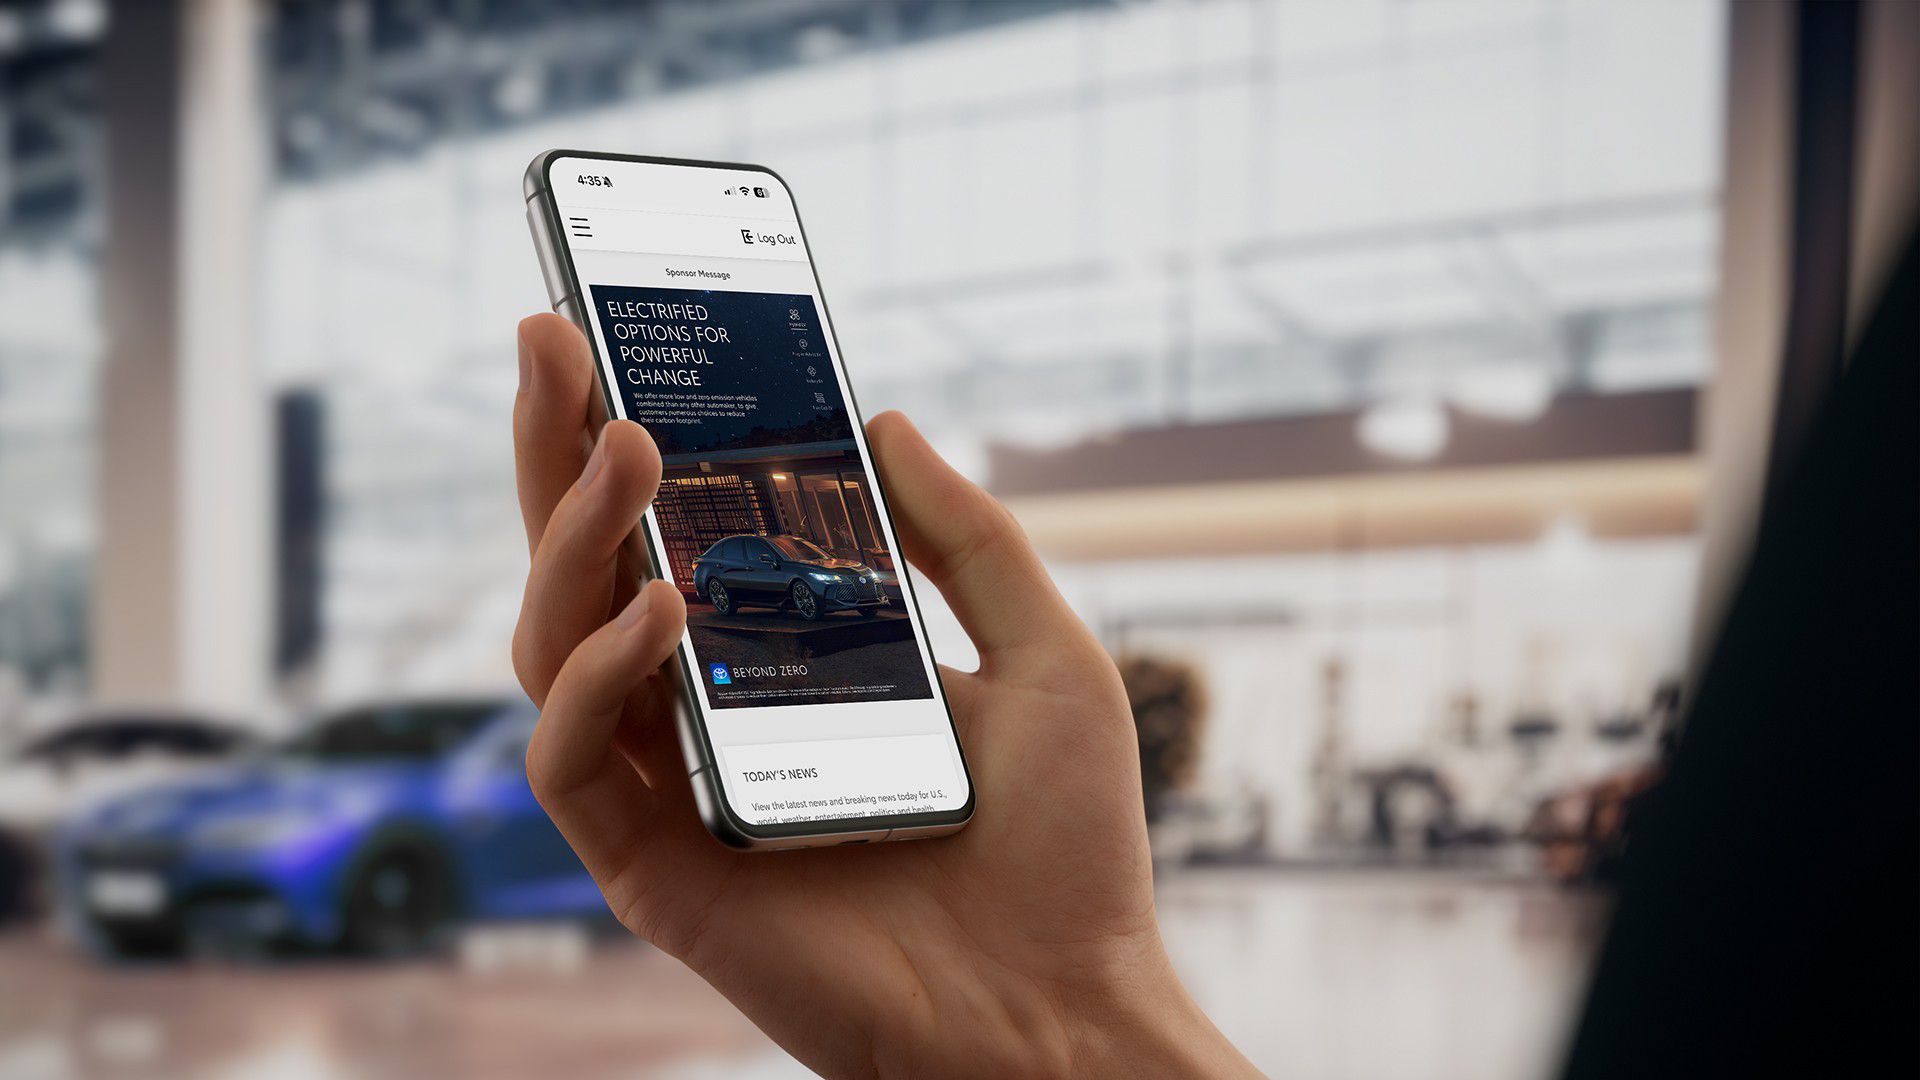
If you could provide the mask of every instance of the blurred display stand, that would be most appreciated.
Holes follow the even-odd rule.
[[[593,940],[588,928],[578,923],[558,922],[554,923],[511,923],[476,925],[461,929],[455,949],[458,964],[463,972],[484,976],[509,976],[530,972],[565,975],[579,972],[585,967]]]
[[[1159,817],[1149,822],[1149,838],[1156,865],[1271,865],[1275,857],[1268,832],[1270,808],[1264,795],[1248,784],[1227,792],[1202,794],[1177,792],[1164,799]]]

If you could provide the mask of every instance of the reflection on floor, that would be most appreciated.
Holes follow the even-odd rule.
[[[1187,985],[1222,1030],[1270,1075],[1325,1080],[1529,1080],[1553,1074],[1573,1008],[1582,992],[1592,947],[1605,925],[1602,899],[1547,884],[1467,878],[1438,872],[1267,873],[1235,871],[1184,875],[1161,882],[1159,901],[1164,937]]]
[[[77,1076],[523,1076],[778,1077],[806,1075],[699,980],[657,952],[621,940],[582,945],[573,932],[537,929],[493,931],[473,938],[458,958],[385,967],[334,962],[105,968],[77,957],[49,932],[27,931],[0,935],[0,1079]],[[1223,1028],[1272,1074],[1311,1078],[1531,1078],[1549,1073],[1600,921],[1596,899],[1546,886],[1417,873],[1322,874],[1237,870],[1171,873],[1160,884],[1165,937],[1188,984]]]

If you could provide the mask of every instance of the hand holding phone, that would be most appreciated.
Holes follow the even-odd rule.
[[[880,415],[867,429],[905,554],[940,590],[979,649],[979,672],[940,672],[972,764],[980,807],[966,831],[931,843],[817,848],[767,857],[714,844],[697,812],[671,715],[675,691],[660,671],[681,640],[685,608],[674,588],[658,581],[637,592],[626,537],[660,480],[656,444],[633,424],[610,423],[593,439],[596,377],[588,341],[565,318],[540,314],[520,325],[521,385],[513,414],[520,500],[534,557],[514,651],[520,681],[544,710],[527,760],[536,795],[591,871],[623,925],[690,965],[802,1063],[828,1076],[908,1071],[917,1075],[1255,1075],[1181,988],[1162,947],[1155,918],[1135,734],[1116,668],[1057,592],[1017,525],[998,503],[945,464],[901,415]]]
[[[693,608],[666,678],[696,805],[710,832],[731,847],[766,850],[931,838],[963,829],[974,810],[974,793],[911,583],[901,571],[889,497],[875,471],[797,210],[783,180],[759,166],[552,150],[535,158],[524,179],[529,225],[552,306],[585,334],[599,386],[594,416],[641,423],[658,450],[657,496],[635,526],[626,564],[635,575],[671,582]]]

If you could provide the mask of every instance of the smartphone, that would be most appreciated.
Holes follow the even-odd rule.
[[[761,166],[555,149],[534,159],[523,183],[529,223],[552,308],[580,327],[594,349],[604,415],[637,421],[654,437],[664,464],[659,494],[630,538],[634,567],[677,586],[688,601],[688,629],[670,666],[677,692],[676,724],[700,815],[716,839],[742,849],[778,849],[925,838],[956,832],[972,818],[972,784],[791,192],[780,176]]]

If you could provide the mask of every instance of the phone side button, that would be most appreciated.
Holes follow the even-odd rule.
[[[708,785],[702,781],[700,774],[706,770],[704,766],[689,773],[690,784],[696,804],[696,808],[701,819],[706,822],[716,822],[722,820],[718,815],[712,799],[711,791]]]
[[[550,301],[557,307],[559,302],[568,295],[565,279],[557,262],[557,249],[543,216],[541,206],[536,202],[529,202],[527,209],[527,218],[537,258]]]
[[[702,743],[691,722],[686,706],[683,701],[676,704],[672,711],[674,720],[675,736],[678,740],[682,751],[683,762],[687,767],[689,776],[697,775],[702,769],[710,767],[712,762],[706,760],[702,750]]]
[[[570,296],[554,304],[553,310],[581,329],[585,332],[585,327],[577,301],[577,297]]]

